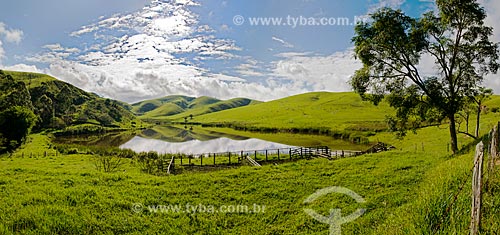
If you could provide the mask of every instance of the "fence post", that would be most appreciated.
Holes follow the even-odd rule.
[[[214,167],[216,164],[216,155],[214,152],[213,157]]]
[[[267,163],[268,160],[268,150],[265,150],[265,159]]]
[[[228,155],[229,165],[231,165],[231,153],[230,151]]]
[[[498,156],[498,149],[499,135],[498,130],[500,123],[500,121],[498,124],[494,126],[494,127],[490,133],[490,140],[491,138],[490,147],[490,157],[488,163],[488,171],[491,173],[495,166],[496,159]]]
[[[182,164],[182,153],[180,156],[180,164],[182,167],[183,162]]]
[[[291,161],[292,159],[292,151],[290,147],[289,152],[289,157]]]
[[[278,162],[280,159],[280,151],[278,148],[277,153]]]
[[[257,151],[254,152],[254,158],[256,162],[257,160]]]
[[[203,166],[203,155],[198,156],[200,157],[200,166]]]
[[[473,177],[472,182],[472,203],[471,216],[470,231],[470,235],[474,235],[478,234],[480,224],[481,216],[481,197],[482,175],[482,169],[484,153],[484,147],[483,142],[479,142],[476,146],[474,161]]]

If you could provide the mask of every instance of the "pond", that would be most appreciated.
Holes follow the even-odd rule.
[[[159,153],[175,153],[196,154],[231,152],[255,150],[270,149],[277,149],[294,147],[287,145],[256,139],[237,140],[224,137],[216,139],[201,141],[203,140],[191,140],[184,142],[168,142],[160,140],[150,139],[136,136],[126,143],[120,146],[120,148],[129,149],[138,152],[155,151]]]
[[[130,149],[136,152],[140,152],[155,151],[159,153],[179,153],[192,154],[215,153],[287,148],[299,146],[327,146],[333,149],[342,150],[363,150],[368,148],[367,145],[354,144],[346,141],[339,140],[326,136],[296,134],[278,133],[269,134],[251,132],[237,131],[231,129],[219,128],[204,128],[197,126],[190,127],[178,126],[157,126],[135,133],[126,132],[122,133],[109,133],[104,135],[63,137],[57,138],[56,141],[63,143],[70,143],[83,145],[100,146],[119,147],[123,149]]]

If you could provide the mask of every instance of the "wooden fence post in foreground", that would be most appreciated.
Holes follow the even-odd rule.
[[[491,172],[492,172],[495,166],[496,160],[498,156],[499,129],[500,121],[498,124],[494,126],[494,127],[490,133],[490,154],[488,164],[488,171]]]
[[[480,224],[481,214],[481,197],[482,175],[482,169],[484,153],[484,147],[483,142],[479,142],[476,146],[474,161],[473,177],[472,182],[472,203],[471,216],[470,231],[470,235],[474,235],[478,234]]]

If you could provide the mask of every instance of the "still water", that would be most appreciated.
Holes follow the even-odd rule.
[[[166,126],[157,126],[157,127],[143,131],[125,143],[120,146],[120,148],[130,149],[136,152],[155,151],[159,153],[177,153],[194,154],[213,153],[243,151],[267,149],[290,148],[290,145],[284,144],[253,138],[213,131],[209,131],[201,128],[193,127],[186,128],[182,127]]]
[[[123,149],[130,149],[136,152],[142,152],[155,151],[159,153],[177,153],[194,154],[215,153],[288,148],[298,146],[327,146],[332,149],[361,150],[368,148],[364,145],[359,145],[325,136],[321,136],[279,133],[271,134],[262,134],[246,132],[229,131],[233,134],[225,133],[223,129],[205,129],[200,127],[166,126],[155,126],[155,127],[137,132],[110,133],[101,135],[61,137],[55,140],[62,143],[76,144],[92,146],[113,147],[119,147]]]
[[[210,140],[192,140],[184,142],[168,142],[160,140],[143,138],[143,137],[136,136],[126,143],[120,146],[120,148],[129,149],[138,152],[155,151],[159,153],[179,153],[192,154],[215,153],[227,152],[246,151],[252,150],[273,149],[288,148],[292,146],[258,139],[237,140],[224,137]]]

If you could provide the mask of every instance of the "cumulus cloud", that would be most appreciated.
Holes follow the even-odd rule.
[[[45,45],[46,52],[32,57],[29,61],[49,63],[48,73],[82,88],[105,96],[130,102],[156,97],[174,94],[197,96],[205,95],[221,98],[247,97],[260,100],[268,100],[301,93],[320,90],[331,91],[347,91],[351,89],[347,83],[348,79],[361,64],[352,57],[352,50],[323,56],[308,52],[286,52],[275,55],[275,62],[264,62],[249,58],[243,58],[234,52],[242,50],[231,40],[216,37],[213,29],[206,25],[199,24],[197,15],[190,10],[190,6],[197,5],[192,1],[175,2],[167,1],[153,1],[150,5],[136,12],[115,15],[101,18],[97,23],[85,26],[72,33],[73,37],[89,37],[96,43],[85,48],[67,48],[59,44]],[[232,67],[237,76],[232,76],[211,70],[203,67],[203,61],[220,59],[244,61]],[[289,50],[295,46],[284,40],[275,36],[270,38]]]
[[[7,66],[3,66],[2,69],[7,70],[25,72],[42,73],[43,73],[47,72],[38,68],[34,65],[20,64],[15,64],[17,65]]]
[[[50,65],[45,72],[87,90],[109,97],[129,102],[175,94],[198,96],[211,96],[224,99],[238,97],[246,97],[265,101],[311,91],[351,91],[348,80],[361,65],[354,57],[352,48],[339,52],[325,55],[306,51],[292,51],[293,45],[278,37],[270,38],[289,50],[275,55],[268,61],[262,61],[239,55],[241,50],[234,41],[216,37],[216,31],[207,25],[201,25],[198,20],[198,16],[189,9],[198,4],[191,0],[179,1],[154,0],[151,4],[136,12],[100,18],[98,22],[84,26],[70,35],[96,43],[75,48],[57,44],[44,45],[45,51],[28,59],[29,61],[46,63]],[[231,75],[219,71],[215,72],[203,65],[211,60],[224,60],[224,63],[230,63]],[[376,8],[385,6],[400,7],[404,0],[383,0],[371,7]],[[433,60],[424,58],[420,67],[424,74],[433,74]],[[500,10],[499,3],[492,0],[481,0],[488,3],[488,12]],[[500,22],[500,18],[490,13],[487,22],[493,24]],[[18,65],[18,69],[37,71],[36,67]],[[495,27],[495,38],[500,39],[498,32],[500,27]],[[490,81],[493,86],[500,87],[500,82]],[[2,41],[0,41],[0,56],[2,53]]]
[[[8,29],[4,22],[0,22],[0,36],[3,36],[6,42],[12,43],[16,43],[17,44],[21,42],[23,35],[23,31],[16,29]]]
[[[151,4],[136,12],[115,15],[101,18],[99,22],[85,26],[70,34],[75,37],[89,37],[96,43],[85,48],[67,48],[59,44],[44,45],[45,52],[31,57],[28,61],[48,63],[49,67],[48,72],[52,75],[87,90],[109,97],[131,102],[144,99],[174,94],[181,94],[197,96],[207,95],[223,98],[230,98],[236,95],[257,97],[256,88],[259,84],[248,84],[243,79],[213,72],[198,65],[194,65],[194,61],[229,59],[239,57],[232,52],[240,50],[232,40],[218,38],[213,35],[215,31],[206,25],[199,25],[198,16],[189,9],[198,4],[193,1],[187,0],[168,1],[154,0]]]
[[[313,55],[298,53],[278,54],[285,59],[276,62],[275,67],[273,71],[273,75],[282,79],[289,80],[296,83],[302,84],[303,86],[312,90],[337,91],[347,91],[351,90],[348,82],[353,73],[362,66],[360,62],[354,59],[354,54],[351,48],[344,52],[339,52],[326,56]]]
[[[252,59],[248,59],[246,62],[239,65],[235,67],[235,72],[243,76],[254,77],[262,77],[268,75],[260,68],[264,67],[256,60]]]
[[[0,63],[1,65],[1,61],[5,56],[5,51],[3,47],[3,40],[8,43],[15,43],[17,44],[21,42],[23,35],[23,31],[22,31],[18,29],[11,29],[7,27],[5,23],[1,22],[0,23]]]

